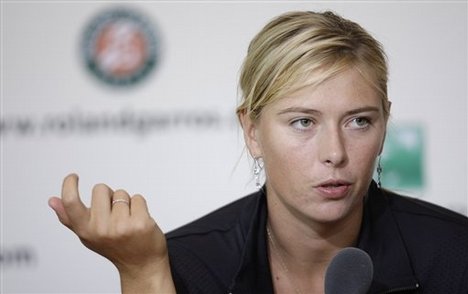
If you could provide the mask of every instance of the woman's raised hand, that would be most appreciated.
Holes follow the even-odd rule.
[[[63,181],[61,198],[53,197],[49,198],[49,205],[56,213],[61,223],[73,231],[85,246],[110,260],[118,269],[121,280],[122,293],[175,293],[174,287],[171,275],[165,237],[149,213],[145,199],[140,194],[130,197],[126,191],[122,190],[114,191],[105,184],[94,185],[90,209],[81,202],[78,190],[78,175],[70,174]]]

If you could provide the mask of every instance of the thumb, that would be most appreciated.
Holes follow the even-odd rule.
[[[48,201],[48,205],[53,209],[57,216],[60,222],[64,225],[70,228],[71,223],[67,214],[64,207],[61,199],[57,197],[50,197]]]

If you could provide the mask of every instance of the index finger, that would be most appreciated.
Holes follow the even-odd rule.
[[[72,227],[80,226],[83,221],[88,219],[88,210],[81,200],[79,195],[78,186],[78,176],[75,174],[70,174],[63,180],[62,191],[62,201],[63,205],[71,223]]]

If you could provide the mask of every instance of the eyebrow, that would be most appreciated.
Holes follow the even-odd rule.
[[[277,113],[279,115],[290,113],[297,113],[316,114],[321,114],[321,112],[317,110],[309,108],[303,107],[291,107],[282,110]],[[351,109],[351,110],[345,112],[345,115],[351,115],[360,113],[365,112],[379,112],[379,108],[374,106],[364,106],[355,109]]]

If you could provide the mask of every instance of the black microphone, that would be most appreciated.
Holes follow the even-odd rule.
[[[372,282],[373,274],[373,264],[369,255],[362,250],[352,247],[341,249],[338,253],[331,261],[326,271],[325,278],[325,294],[366,294]]]

